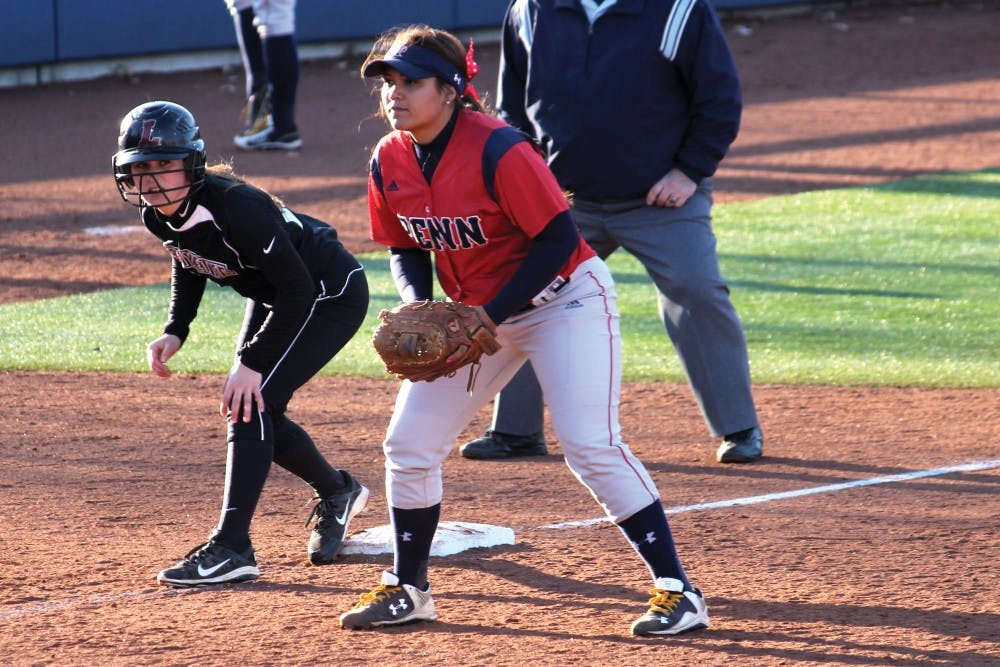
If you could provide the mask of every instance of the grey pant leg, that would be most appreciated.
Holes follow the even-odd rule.
[[[512,435],[533,435],[543,431],[544,423],[544,413],[543,394],[530,362],[526,362],[505,387],[495,398],[492,429],[501,433]]]
[[[711,182],[707,179],[682,209],[645,207],[613,214],[574,209],[574,218],[585,237],[603,258],[620,246],[635,256],[644,266],[658,290],[661,319],[674,346],[700,409],[712,434],[718,436],[757,426],[758,420],[752,396],[747,348],[742,325],[729,297],[729,290],[719,269],[715,238],[711,225]]]

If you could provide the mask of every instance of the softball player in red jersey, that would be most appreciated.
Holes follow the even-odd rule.
[[[621,374],[621,346],[615,287],[607,267],[580,236],[568,212],[568,203],[535,146],[522,134],[486,113],[469,83],[477,68],[471,53],[451,34],[423,26],[412,26],[381,35],[362,67],[363,77],[381,78],[381,110],[393,130],[374,148],[369,179],[371,238],[389,247],[392,272],[403,301],[433,298],[433,269],[447,298],[482,307],[498,326],[499,352],[483,358],[471,391],[464,370],[452,378],[402,383],[383,445],[387,470],[387,496],[394,533],[394,567],[382,575],[381,583],[339,619],[343,628],[362,629],[437,618],[427,576],[429,555],[443,499],[442,466],[463,429],[527,359],[532,361],[550,404],[551,417],[569,467],[633,544],[655,578],[650,610],[633,625],[633,633],[650,626],[658,634],[675,634],[709,625],[703,595],[689,583],[677,554],[656,487],[646,469],[621,440],[618,416]]]

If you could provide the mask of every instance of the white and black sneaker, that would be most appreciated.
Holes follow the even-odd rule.
[[[320,565],[332,563],[340,551],[348,530],[351,519],[365,508],[369,497],[369,490],[361,484],[346,471],[340,471],[349,484],[347,491],[325,498],[314,498],[317,502],[306,521],[306,526],[315,521],[307,548],[308,558],[313,565]]]
[[[179,587],[185,587],[227,583],[245,582],[257,579],[260,575],[252,546],[241,554],[212,540],[193,548],[175,567],[162,570],[156,578],[159,584]]]
[[[419,621],[432,621],[438,618],[429,585],[425,592],[410,584],[400,584],[398,577],[392,572],[384,571],[382,575],[380,585],[371,591],[360,596],[359,602],[349,611],[340,616],[341,628],[356,630],[398,625]]]
[[[241,134],[234,137],[234,144],[238,149],[248,151],[280,150],[291,151],[299,150],[303,144],[298,131],[293,130],[279,135],[273,127],[267,127],[257,132],[246,134]]]
[[[632,635],[645,636],[675,635],[709,626],[709,616],[705,599],[698,589],[683,591],[683,581],[671,578],[658,578],[654,584],[654,588],[649,591],[651,595],[648,611],[631,625]]]

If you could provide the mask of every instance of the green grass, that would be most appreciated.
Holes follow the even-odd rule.
[[[977,387],[1000,387],[1000,169],[981,172],[928,176],[875,187],[833,190],[716,206],[715,221],[722,266],[747,333],[755,383]],[[122,289],[26,303],[0,305],[0,369],[144,371],[144,345],[161,331],[169,290],[164,286]],[[625,380],[682,380],[680,366],[658,319],[655,293],[640,264],[622,251],[608,260],[618,284],[626,355]],[[222,372],[228,368],[243,312],[243,300],[229,290],[209,289],[187,343],[171,364],[176,372]],[[372,304],[361,332],[325,370],[324,374],[385,376],[368,342],[378,310],[398,302],[383,254],[362,256],[372,288]]]

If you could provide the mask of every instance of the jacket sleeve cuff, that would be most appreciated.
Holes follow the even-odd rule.
[[[695,184],[699,184],[704,178],[710,177],[713,173],[707,173],[701,169],[696,168],[689,164],[681,162],[677,162],[674,166],[678,169],[692,180]]]
[[[170,322],[165,327],[163,331],[164,334],[174,335],[179,338],[182,344],[185,342],[189,334],[189,326],[179,324],[174,322]]]
[[[247,348],[240,351],[238,358],[241,364],[247,368],[263,375],[265,370],[264,366],[253,352]]]

